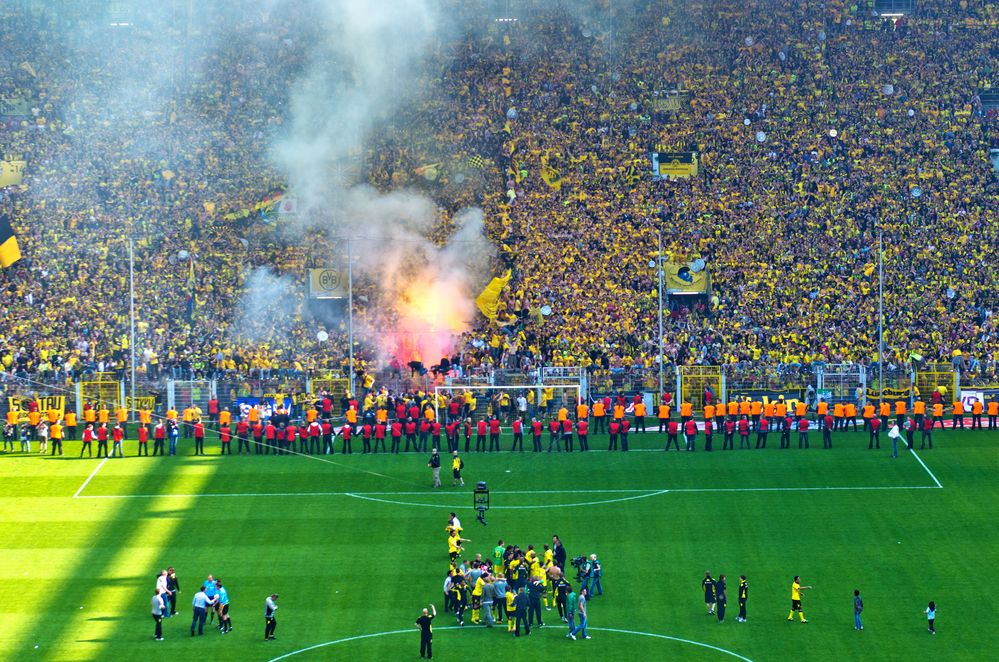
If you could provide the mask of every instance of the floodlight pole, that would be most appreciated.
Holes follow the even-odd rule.
[[[130,236],[129,241],[129,277],[130,299],[130,345],[131,381],[130,385],[131,399],[131,411],[134,415],[136,402],[135,397],[136,367],[136,346],[135,333],[136,329],[135,314],[134,279],[134,241]]]
[[[664,384],[663,337],[663,279],[662,256],[662,228],[660,224],[658,234],[657,270],[658,290],[658,348],[657,352],[658,365],[659,397],[662,402]]]
[[[356,397],[354,390],[354,354],[353,331],[353,300],[352,277],[352,252],[351,241],[347,237],[348,285],[348,333],[349,355],[349,371],[348,384],[350,397]]]
[[[883,240],[881,227],[879,229],[878,238],[879,260],[879,321],[878,325],[879,329],[879,401],[879,405],[883,403],[884,395],[883,368],[884,360],[883,297]]]

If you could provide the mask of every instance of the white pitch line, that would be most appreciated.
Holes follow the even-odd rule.
[[[909,448],[910,452],[917,461],[929,475],[936,485],[937,488],[944,488],[940,482],[915,451],[915,448]]]
[[[80,495],[87,486],[95,476],[101,468],[102,468],[109,458],[105,457],[97,466],[91,473],[79,488],[73,496],[73,498],[80,498]]]
[[[493,506],[492,509],[531,509],[566,508],[580,506],[595,506],[647,498],[666,494],[671,490],[663,489],[663,490],[643,492],[636,495],[584,502],[558,503],[553,504],[541,503],[526,505],[500,506]],[[364,500],[395,505],[411,506],[416,507],[449,508],[458,509],[464,506],[404,501],[368,496],[357,493],[350,493],[348,496]],[[565,491],[570,494],[585,494],[585,491]]]
[[[597,627],[588,628],[586,629],[595,631],[616,633],[650,637],[684,643],[709,649],[728,655],[747,662],[753,662],[751,659],[729,650],[705,643],[667,635],[622,629]]]
[[[701,642],[668,635],[630,630],[611,628],[593,627],[588,630],[649,637],[682,643],[709,649],[741,660],[745,662],[753,662],[751,659],[729,650],[709,644]],[[277,662],[304,653],[339,644],[380,637],[401,634],[412,635],[414,631],[410,629],[405,629],[345,637],[340,639],[324,642],[289,652],[270,659],[269,662]],[[434,627],[435,632],[454,630],[464,630],[465,628],[458,626]]]
[[[613,501],[638,499],[668,493],[756,492],[854,491],[911,490],[938,489],[943,487],[939,483],[935,485],[903,486],[820,486],[772,487],[692,488],[666,488],[599,490],[530,490],[496,491],[491,492],[493,496],[528,494],[553,495],[604,494],[634,494]],[[421,492],[408,491],[398,492],[291,492],[249,493],[128,494],[114,495],[78,495],[73,498],[88,499],[142,499],[165,498],[214,498],[307,497],[344,496],[375,501],[389,501],[378,497],[403,496],[444,496],[465,495],[469,492],[429,491]],[[506,508],[532,508],[538,506],[506,506]],[[410,504],[411,505],[442,507],[438,504]],[[548,507],[564,506],[570,504],[552,504]]]
[[[924,485],[920,486],[825,486],[803,487],[756,487],[734,488],[679,488],[667,490],[670,492],[679,493],[741,492],[791,492],[814,491],[868,491],[893,490],[938,489],[940,485]]]

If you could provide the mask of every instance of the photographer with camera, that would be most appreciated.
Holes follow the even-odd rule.
[[[595,553],[590,555],[589,568],[589,589],[586,594],[592,599],[598,596],[602,596],[602,583],[601,585],[602,570],[601,565]]]
[[[588,571],[586,565],[587,560],[585,556],[581,555],[570,559],[570,566],[576,569],[575,581],[585,581],[586,575]]]

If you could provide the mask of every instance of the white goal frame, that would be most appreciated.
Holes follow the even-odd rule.
[[[499,386],[484,384],[457,384],[449,386],[434,386],[434,405],[435,417],[436,421],[442,421],[440,407],[441,394],[450,394],[467,391],[480,392],[513,391],[535,391],[535,410],[539,411],[539,404],[541,400],[542,391],[546,389],[552,389],[556,391],[554,400],[559,402],[558,391],[576,391],[571,404],[578,404],[583,396],[583,386],[580,382],[571,383],[562,378],[559,383],[541,383],[520,385],[516,386],[510,385]],[[569,402],[563,393],[561,401],[568,406]],[[575,414],[575,410],[570,410],[571,415]]]

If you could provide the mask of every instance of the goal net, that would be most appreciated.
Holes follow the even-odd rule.
[[[447,422],[456,415],[462,418],[470,418],[475,421],[488,418],[495,414],[505,426],[511,423],[515,417],[521,417],[527,422],[536,417],[541,419],[553,416],[563,406],[569,410],[571,416],[575,416],[575,407],[582,394],[582,386],[578,383],[533,384],[532,385],[504,386],[473,384],[454,384],[434,387],[435,411],[438,421]]]

